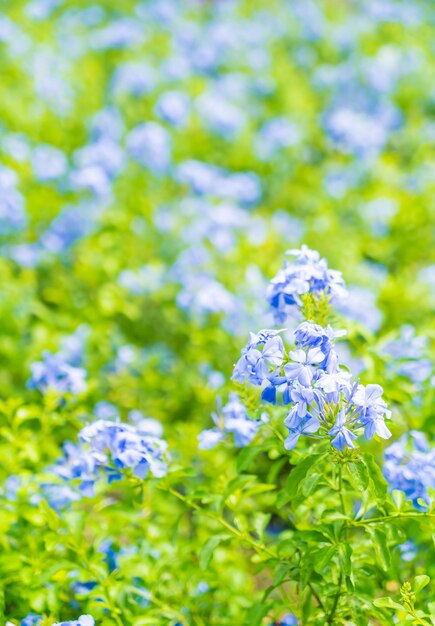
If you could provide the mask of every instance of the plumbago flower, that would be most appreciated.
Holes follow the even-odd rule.
[[[100,474],[105,474],[109,483],[121,479],[126,469],[131,469],[134,476],[143,480],[149,473],[159,479],[167,474],[167,443],[162,439],[150,433],[148,420],[140,420],[134,425],[117,421],[100,419],[82,428],[79,434],[80,444],[65,443],[63,456],[51,469],[55,481],[41,485],[42,491],[48,502],[55,510],[60,510],[72,502],[78,500],[83,496],[92,498],[95,494],[95,484]]]
[[[407,497],[418,510],[425,510],[431,503],[428,489],[435,489],[435,448],[431,448],[424,433],[412,429],[408,435],[404,435],[385,450],[385,461],[383,469],[384,475],[390,486],[391,490],[399,490],[404,492]]]
[[[86,372],[83,368],[72,366],[61,353],[53,354],[48,351],[44,351],[42,355],[43,360],[34,362],[31,366],[31,377],[28,381],[27,386],[31,389],[39,389],[43,394],[50,390],[54,390],[60,394],[67,393],[78,394],[86,389],[86,384],[85,380]]]
[[[240,448],[248,445],[253,440],[257,433],[260,426],[264,423],[264,419],[258,420],[253,420],[248,417],[247,410],[244,404],[240,401],[239,397],[236,393],[232,393],[228,403],[221,409],[221,415],[217,414],[212,414],[212,418],[215,424],[215,428],[202,431],[199,436],[199,448],[205,450],[213,449],[215,446],[226,438],[228,434],[233,434],[235,446]]]
[[[302,296],[309,293],[319,298],[325,296],[331,301],[343,299],[347,294],[341,272],[329,269],[326,259],[320,257],[317,251],[311,250],[304,244],[300,250],[289,250],[287,254],[296,258],[295,262],[285,262],[284,266],[272,280],[268,288],[266,296],[274,314],[277,324],[285,321],[288,315],[303,305]]]
[[[31,366],[31,377],[27,383],[28,388],[33,389],[38,389],[43,393],[53,390],[60,394],[68,393],[77,394],[83,392],[86,388],[86,370],[81,367],[83,360],[85,344],[89,333],[89,327],[80,325],[74,333],[68,336],[64,337],[61,343],[61,350],[55,354],[45,350],[42,355],[43,360],[34,362]]]
[[[284,422],[289,432],[284,446],[289,450],[295,447],[301,435],[311,435],[331,437],[331,445],[342,452],[345,447],[353,448],[355,439],[362,430],[366,439],[372,439],[376,433],[381,438],[389,438],[391,434],[383,419],[391,415],[382,397],[383,389],[378,385],[361,385],[353,381],[350,373],[340,368],[337,354],[333,347],[335,338],[343,335],[345,331],[335,331],[329,326],[325,327],[309,322],[302,322],[294,332],[296,349],[287,353],[280,335],[281,331],[263,330],[256,334],[251,334],[250,339],[234,369],[233,378],[240,383],[246,381],[262,388],[262,400],[276,405],[280,401],[284,405],[289,405],[290,409]]]

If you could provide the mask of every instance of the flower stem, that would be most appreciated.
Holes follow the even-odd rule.
[[[202,513],[211,519],[219,523],[240,540],[248,542],[256,552],[260,554],[266,554],[270,557],[276,559],[277,555],[264,545],[257,542],[247,533],[245,533],[236,528],[222,517],[212,512],[208,511],[184,496],[179,492],[176,489],[164,487],[158,487],[167,491],[190,507],[197,511]]]

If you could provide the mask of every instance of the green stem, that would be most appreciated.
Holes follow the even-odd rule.
[[[206,510],[194,502],[188,499],[175,489],[164,487],[158,487],[169,492],[187,505],[197,511],[202,513],[211,519],[219,523],[240,540],[244,541],[250,544],[255,551],[260,554],[266,554],[272,558],[276,559],[277,555],[265,546],[256,541],[247,533],[245,533],[236,528],[222,517],[212,512]]]
[[[150,592],[139,589],[133,586],[129,585],[126,589],[131,593],[137,595],[144,598],[174,617],[183,625],[187,625],[186,619],[184,615],[180,612],[166,604],[155,596]]]
[[[309,582],[308,581],[308,586],[312,594],[318,603],[320,608],[326,613],[325,607],[323,603],[312,584]]]
[[[338,473],[339,482],[338,487],[339,495],[341,504],[342,512],[345,517],[346,514],[346,509],[343,491],[343,482],[342,471],[343,467],[342,464],[339,464]]]
[[[327,624],[333,624],[333,622],[338,605],[341,594],[341,590],[343,577],[343,573],[341,569],[340,571],[338,583],[337,590],[329,615],[327,619]],[[339,495],[343,516],[346,516],[346,507],[343,490],[343,467],[341,463],[338,466],[338,487]],[[345,526],[345,533],[347,529]]]
[[[383,523],[389,519],[412,518],[423,518],[427,519],[431,518],[435,518],[435,514],[427,513],[420,513],[404,512],[402,513],[396,513],[380,517],[366,519],[360,520],[353,520],[347,524],[350,526],[363,526],[368,524],[379,523]]]
[[[340,572],[338,584],[338,589],[334,599],[333,605],[332,605],[330,613],[327,619],[327,624],[333,624],[333,622],[341,594],[341,590],[343,575],[341,570]]]

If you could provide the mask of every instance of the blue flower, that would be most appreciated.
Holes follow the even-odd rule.
[[[234,368],[232,378],[241,383],[246,379],[253,384],[257,385],[261,385],[264,380],[267,379],[271,371],[282,364],[284,357],[284,348],[282,340],[277,331],[264,330],[256,335],[251,333],[250,340],[247,345],[242,351],[242,355]],[[257,349],[261,347],[261,350]]]
[[[168,171],[172,159],[171,150],[171,139],[167,130],[155,122],[148,122],[135,127],[129,134],[127,138],[127,149],[133,159],[140,163],[144,167],[148,169],[155,174],[162,174]]]
[[[301,139],[301,133],[298,127],[285,117],[277,117],[266,122],[258,132],[254,141],[254,150],[258,158],[263,161],[267,161],[275,156],[278,151],[295,145],[299,143]]]
[[[81,442],[90,445],[89,454],[97,466],[110,467],[115,471],[113,478],[119,471],[130,467],[138,478],[145,478],[149,471],[157,478],[164,476],[167,471],[165,456],[167,445],[162,439],[142,434],[133,426],[124,423],[99,420],[82,428],[79,434]]]
[[[319,420],[315,417],[309,416],[306,420],[302,420],[298,426],[293,427],[289,428],[288,437],[285,439],[284,446],[287,450],[292,450],[296,446],[300,436],[303,435],[309,435],[315,433],[319,430],[320,426]]]
[[[296,415],[300,420],[306,416],[308,412],[308,407],[313,401],[315,397],[314,390],[310,387],[305,387],[299,383],[295,383],[291,389],[290,394],[290,401],[294,404],[290,412],[292,415]],[[284,422],[287,423],[287,420]]]
[[[86,595],[90,593],[93,589],[97,587],[98,583],[95,581],[84,581],[86,582],[78,581],[74,581],[71,585],[71,589],[74,594],[79,595]]]
[[[35,362],[31,365],[31,377],[28,381],[27,386],[31,389],[38,389],[44,393],[48,390],[53,390],[59,393],[69,393],[76,394],[80,393],[86,389],[86,383],[85,381],[86,371],[81,368],[71,366],[61,354],[54,354],[47,351],[43,352],[43,360]]]
[[[245,116],[242,110],[232,104],[219,94],[210,92],[202,95],[198,98],[196,105],[198,111],[201,117],[212,132],[217,134],[226,139],[231,139],[241,131],[245,123]]]
[[[168,91],[162,94],[157,102],[155,109],[156,114],[163,120],[176,127],[181,127],[185,125],[189,116],[190,101],[187,95],[181,91],[174,91]]]
[[[1,166],[0,169],[0,235],[8,235],[14,232],[19,231],[25,228],[27,221],[24,198],[18,190],[17,187],[18,178],[15,172],[11,169]]]
[[[290,352],[289,356],[292,359],[293,363],[289,362],[284,367],[284,372],[287,379],[291,381],[296,380],[302,385],[306,387],[310,386],[313,379],[314,367],[324,360],[324,355],[319,348],[313,348],[306,351],[301,349]]]
[[[41,623],[43,619],[43,615],[37,615],[33,613],[29,614],[24,618],[20,621],[20,626],[37,626]]]
[[[225,439],[227,433],[232,433],[234,438],[234,443],[236,447],[244,447],[249,444],[257,434],[259,427],[265,422],[253,420],[248,417],[246,407],[240,400],[237,394],[232,393],[228,402],[222,409],[222,417],[213,413],[212,418],[217,428],[202,431],[198,436],[199,442],[199,448],[205,450],[213,449],[219,443]]]
[[[413,560],[417,557],[418,549],[415,543],[411,541],[407,541],[404,543],[399,545],[398,547],[403,561],[408,562]]]
[[[338,403],[343,392],[350,394],[351,392],[351,386],[350,382],[351,378],[351,374],[343,370],[339,370],[334,373],[321,372],[315,383],[315,387],[319,389],[324,393],[326,402],[331,403],[331,402]]]
[[[414,430],[408,435],[404,435],[385,450],[385,460],[383,471],[386,479],[390,484],[391,490],[402,490],[417,509],[422,510],[430,506],[430,498],[428,489],[435,489],[435,448],[431,449],[424,434]]]
[[[365,426],[365,435],[368,440],[372,439],[375,433],[383,439],[388,439],[391,435],[391,433],[385,424],[384,419],[384,415],[389,417],[391,413],[388,410],[385,401],[381,398],[383,391],[381,385],[370,384],[366,387],[359,385],[352,399],[358,410],[361,423]]]
[[[343,408],[338,413],[335,424],[329,431],[328,434],[334,437],[332,441],[331,440],[331,445],[340,451],[343,451],[344,447],[354,448],[353,440],[354,440],[358,437],[345,426],[346,420],[346,414]]]
[[[346,294],[344,283],[340,271],[330,270],[325,259],[321,259],[319,253],[303,245],[300,250],[291,250],[286,253],[297,258],[295,263],[286,263],[271,282],[267,291],[267,299],[278,322],[283,322],[295,307],[300,307],[302,303],[301,296],[308,293],[328,296],[331,300],[343,298]]]
[[[153,69],[142,62],[125,62],[118,66],[113,76],[111,83],[111,88],[116,95],[131,95],[138,98],[151,91],[155,88],[157,80],[155,72]]]
[[[68,165],[67,157],[65,155],[62,150],[49,145],[41,144],[34,149],[32,157],[32,165],[34,174],[37,179],[42,182],[46,182],[58,179],[66,173]]]

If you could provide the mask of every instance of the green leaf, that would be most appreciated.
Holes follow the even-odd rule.
[[[388,486],[386,481],[379,466],[372,455],[368,454],[364,454],[364,459],[369,475],[370,479],[369,483],[375,496],[378,501],[384,502],[386,498],[388,490]]]
[[[245,622],[245,626],[260,626],[264,617],[265,617],[269,609],[269,606],[264,604],[263,602],[259,602],[252,606],[248,613],[247,618]]]
[[[240,473],[247,469],[253,460],[267,448],[263,445],[261,446],[248,446],[243,449],[239,454],[237,460],[237,471]]]
[[[391,561],[391,557],[389,548],[387,542],[387,538],[384,532],[379,528],[373,528],[367,527],[366,530],[370,536],[372,540],[375,554],[377,561],[380,566],[384,571],[388,570]]]
[[[358,490],[362,491],[366,490],[369,484],[369,474],[367,466],[362,462],[352,462],[347,465],[348,467],[354,483]]]
[[[389,597],[380,597],[382,598],[375,599],[373,603],[376,607],[381,608],[388,608],[402,611],[404,610],[403,606],[395,602]]]
[[[331,560],[335,554],[337,550],[337,546],[328,546],[330,547],[325,547],[321,549],[315,554],[314,563],[314,568],[316,572],[321,573],[326,566]]]
[[[265,529],[267,526],[271,518],[271,515],[266,513],[259,512],[254,515],[253,523],[253,527],[259,538],[263,539]]]
[[[318,454],[309,456],[304,459],[295,467],[291,471],[288,477],[285,489],[278,494],[277,504],[278,508],[283,506],[298,494],[304,483],[305,478],[308,476],[310,472],[324,456],[323,454]]]
[[[414,591],[415,593],[419,593],[422,589],[428,585],[430,581],[430,577],[426,575],[419,575],[414,578]]]
[[[225,534],[219,534],[211,537],[203,546],[200,553],[199,561],[200,569],[206,570],[211,560],[215,550],[220,543],[229,539],[231,535]]]
[[[340,544],[339,547],[339,554],[340,562],[342,566],[344,574],[347,576],[351,576],[351,560],[352,550],[350,544]]]
[[[323,475],[319,473],[314,473],[306,478],[302,486],[302,492],[305,497],[310,496],[316,489],[319,484],[319,482],[323,479]]]

